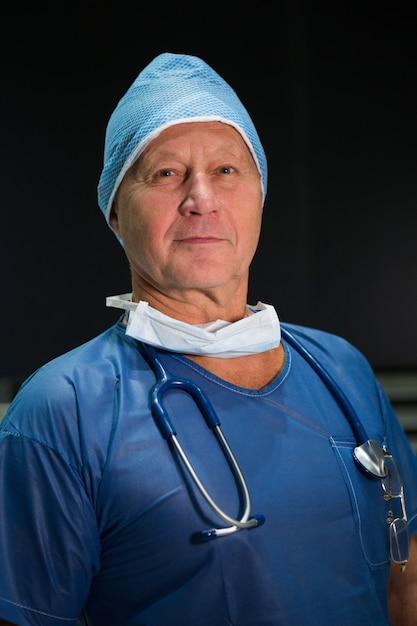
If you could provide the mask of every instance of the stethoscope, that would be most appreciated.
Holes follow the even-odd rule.
[[[157,379],[150,393],[150,405],[153,416],[164,438],[172,442],[200,493],[215,513],[227,526],[223,528],[212,528],[199,531],[199,537],[206,541],[245,529],[253,529],[263,524],[266,518],[262,515],[251,515],[251,499],[245,479],[237,461],[222,431],[219,419],[209,399],[197,384],[188,379],[170,377],[158,357],[156,350],[148,344],[142,344],[147,354],[148,359]],[[219,507],[207,491],[178,440],[177,433],[163,403],[163,397],[166,392],[175,389],[184,391],[190,395],[199,409],[207,425],[214,433],[226,458],[232,469],[243,504],[243,512],[240,519],[233,518]],[[369,439],[366,432],[349,400],[336,382],[317,360],[293,335],[290,331],[281,325],[281,335],[311,366],[324,382],[345,414],[353,431],[357,444],[353,451],[353,457],[356,464],[367,477],[378,480],[387,475],[384,458],[384,449],[374,440]]]

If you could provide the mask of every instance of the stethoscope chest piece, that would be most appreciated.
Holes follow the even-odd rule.
[[[387,475],[387,471],[384,458],[384,452],[381,446],[375,440],[368,440],[363,443],[355,447],[353,454],[356,464],[367,476],[376,480],[383,478]]]

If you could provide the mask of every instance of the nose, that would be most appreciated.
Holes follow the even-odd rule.
[[[200,172],[190,174],[184,184],[185,194],[180,206],[180,211],[183,215],[192,214],[207,214],[217,210],[217,201],[212,182],[209,175]]]

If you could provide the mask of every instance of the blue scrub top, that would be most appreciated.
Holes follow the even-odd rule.
[[[265,515],[265,525],[206,542],[197,541],[200,530],[223,525],[198,492],[172,446],[162,436],[149,411],[149,392],[156,379],[138,342],[125,336],[125,326],[119,322],[100,336],[45,365],[24,383],[0,426],[0,486],[2,497],[0,536],[0,616],[20,625],[69,626],[78,622],[98,626],[281,626],[320,626],[324,624],[388,626],[386,588],[389,572],[387,509],[380,482],[365,477],[354,464],[352,452],[356,444],[349,423],[334,398],[311,367],[285,343],[285,366],[277,378],[262,390],[250,390],[226,383],[181,355],[158,351],[163,364],[173,376],[192,379],[207,393],[221,420],[221,425],[248,483],[254,513]],[[402,468],[411,533],[417,531],[417,460],[404,433],[364,357],[343,339],[316,330],[286,325],[334,377],[353,403],[370,438],[388,446]],[[180,442],[208,492],[222,509],[234,518],[240,516],[242,505],[233,474],[218,444],[188,394],[173,390],[164,398]]]

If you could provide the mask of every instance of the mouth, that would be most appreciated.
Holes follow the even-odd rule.
[[[223,241],[223,239],[218,237],[212,236],[191,236],[183,238],[176,240],[181,243],[194,244],[204,244],[219,243]]]

